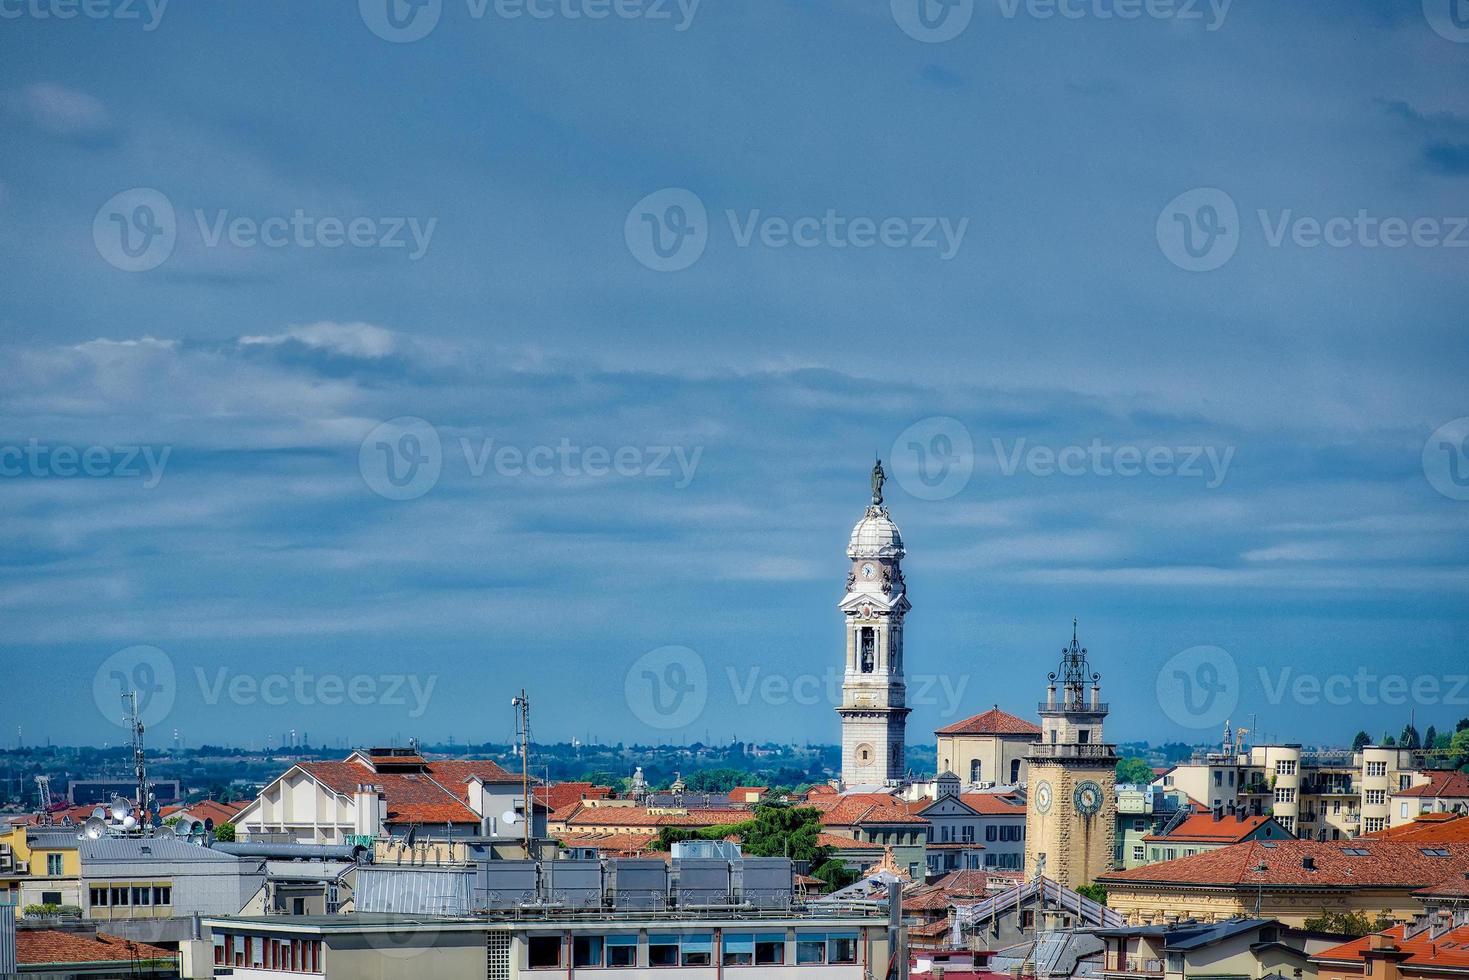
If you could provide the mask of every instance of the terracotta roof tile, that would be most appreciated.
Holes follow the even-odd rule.
[[[1144,836],[1143,840],[1151,842],[1202,843],[1239,843],[1268,823],[1272,823],[1274,818],[1267,815],[1248,815],[1242,820],[1235,816],[1227,815],[1216,821],[1211,813],[1199,813],[1189,817],[1166,835],[1151,834]],[[1286,839],[1286,832],[1281,828],[1276,831],[1279,839]]]
[[[17,963],[34,965],[52,963],[109,962],[127,962],[135,958],[148,959],[173,959],[178,955],[169,950],[103,933],[90,934],[50,930],[19,929],[16,933]]]
[[[1041,732],[1040,726],[1019,717],[1001,710],[996,706],[990,710],[966,719],[936,731],[935,735],[986,735],[1039,736]]]
[[[1251,841],[1222,847],[1205,853],[1101,876],[1098,882],[1122,884],[1143,883],[1234,886],[1279,885],[1311,885],[1319,887],[1396,887],[1423,888],[1469,869],[1469,845],[1449,844],[1430,849],[1419,842],[1387,841],[1359,838],[1350,840],[1323,842],[1296,840],[1273,842]],[[1448,852],[1443,856],[1434,856],[1426,852],[1437,849]],[[1305,857],[1313,859],[1314,869],[1304,867]],[[1264,872],[1251,870],[1263,864]]]
[[[961,801],[975,811],[985,815],[1013,815],[1024,816],[1026,812],[1026,804],[1013,794],[991,793],[967,793],[960,796]]]
[[[1376,935],[1388,937],[1391,946],[1408,955],[1401,965],[1420,968],[1447,967],[1461,969],[1469,967],[1469,926],[1460,926],[1432,937],[1427,929],[1410,938],[1406,937],[1407,926],[1399,925]],[[1373,946],[1374,936],[1368,936],[1326,949],[1311,958],[1316,961],[1362,961],[1364,954]]]
[[[1458,799],[1469,798],[1469,774],[1458,771],[1439,771],[1431,773],[1428,782],[1395,792],[1393,796],[1435,799],[1441,798]]]

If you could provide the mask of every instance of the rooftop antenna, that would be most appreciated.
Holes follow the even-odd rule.
[[[141,826],[145,823],[144,812],[149,809],[149,795],[145,753],[143,745],[144,726],[138,713],[138,698],[136,690],[122,696],[127,708],[128,722],[132,740],[132,747],[137,789],[136,803],[138,814],[138,822]]]
[[[530,735],[530,702],[523,688],[519,695],[512,699],[512,706],[516,711],[516,732],[521,757],[523,800],[525,819],[524,844],[527,859],[532,859],[531,848],[531,841],[533,822],[533,806],[530,796],[528,750]]]

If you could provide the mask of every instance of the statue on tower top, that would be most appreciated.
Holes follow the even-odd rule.
[[[880,506],[884,503],[883,494],[883,487],[886,480],[886,476],[880,458],[877,458],[871,475],[872,495],[872,505]]]

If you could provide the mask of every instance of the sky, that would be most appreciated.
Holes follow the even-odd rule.
[[[525,689],[539,740],[836,742],[846,538],[867,505],[874,457],[888,469],[885,501],[907,544],[909,741],[996,704],[1029,717],[1074,625],[1102,679],[1111,739],[1214,741],[1227,718],[1265,740],[1329,744],[1469,716],[1469,344],[1469,12],[1462,1],[830,0],[336,0],[330,3],[0,0],[0,659],[0,744],[99,743],[124,738],[120,691],[137,689],[150,739],[264,745],[295,728],[315,742],[504,741],[515,731],[510,697]]]

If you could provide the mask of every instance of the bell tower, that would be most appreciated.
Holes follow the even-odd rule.
[[[1100,699],[1100,674],[1091,672],[1086,649],[1079,646],[1074,620],[1072,644],[1063,649],[1059,670],[1048,675],[1047,699],[1038,706],[1042,722],[1041,740],[1032,746],[1027,757],[1028,779],[1025,871],[1029,877],[1043,875],[1073,889],[1111,870],[1116,835],[1115,746],[1103,742],[1103,723],[1109,709]]]
[[[904,675],[904,617],[910,608],[901,566],[905,551],[899,531],[883,502],[884,471],[879,459],[872,470],[872,501],[852,532],[847,552],[850,563],[844,596],[839,604],[845,623],[846,654],[841,706],[837,710],[842,720],[842,782],[844,787],[897,785],[904,780],[907,708]]]

